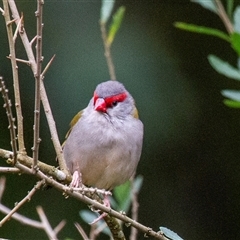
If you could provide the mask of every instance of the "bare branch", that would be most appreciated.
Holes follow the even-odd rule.
[[[47,71],[55,58],[56,54],[55,56],[55,53],[48,63],[44,69],[41,75],[42,75],[42,81]]]
[[[23,16],[22,16],[19,22],[18,21],[17,27],[13,36],[13,39],[14,45],[19,31],[19,27],[20,28],[22,24]]]
[[[106,27],[106,23],[101,21],[100,22],[100,26],[102,37],[103,42],[105,51],[104,53],[106,58],[109,71],[110,79],[112,80],[116,80],[115,68],[113,62],[110,49],[111,46],[108,43],[107,38]]]
[[[66,221],[64,220],[62,220],[54,229],[55,234],[57,235],[63,228],[66,224]]]
[[[18,203],[16,203],[14,208],[0,221],[0,227],[2,227],[4,223],[10,219],[15,212],[28,201],[31,199],[31,198],[40,187],[43,183],[43,181],[39,181],[29,193]]]
[[[0,173],[20,173],[21,172],[18,168],[12,167],[0,167]]]
[[[39,216],[43,225],[43,229],[44,229],[49,238],[50,239],[58,240],[57,236],[49,223],[47,218],[44,212],[42,207],[40,206],[39,205],[36,209]]]
[[[39,153],[39,148],[40,142],[41,140],[39,136],[40,128],[40,100],[41,102],[40,95],[40,83],[42,80],[41,72],[42,70],[42,58],[43,60],[42,53],[42,31],[43,25],[42,21],[43,15],[43,4],[44,4],[42,0],[38,0],[37,3],[37,10],[35,14],[37,19],[37,35],[36,56],[36,60],[37,68],[35,73],[34,71],[35,83],[35,97],[34,118],[34,128],[33,126],[34,134],[34,142],[32,150],[33,152],[33,170],[35,171],[36,166],[37,168],[37,164]]]
[[[74,224],[80,234],[84,240],[90,240],[84,230],[79,223],[75,222]]]
[[[0,6],[0,11],[2,14],[3,16],[5,12],[4,11]]]
[[[29,61],[17,58],[15,58],[17,62],[19,62],[27,64],[29,66],[30,66],[30,62]],[[11,59],[12,58],[10,54],[9,56],[6,57],[9,59]]]
[[[0,91],[4,100],[5,104],[4,105],[5,110],[6,108],[6,112],[8,119],[9,127],[11,140],[11,144],[13,153],[12,155],[13,159],[13,164],[14,166],[17,160],[17,149],[16,132],[16,128],[14,124],[15,120],[13,117],[12,112],[11,105],[12,107],[11,101],[8,97],[8,91],[5,86],[4,82],[2,79],[2,77],[0,77]]]
[[[234,31],[233,25],[232,24],[223,6],[221,1],[219,0],[215,0],[215,4],[216,4],[219,17],[221,18],[229,34],[233,33]]]
[[[37,37],[36,35],[30,42],[31,47],[32,45],[35,41],[36,41]]]
[[[71,178],[70,173],[69,173],[63,156],[61,144],[60,144],[57,131],[56,128],[55,122],[52,114],[50,106],[45,89],[43,81],[41,79],[40,84],[40,89],[41,98],[44,109],[47,119],[50,130],[51,136],[53,143],[57,156],[59,164],[61,170],[65,172],[68,178]],[[37,66],[34,55],[32,51],[32,47],[28,39],[26,32],[24,31],[20,36],[22,40],[25,49],[30,63],[31,68],[34,74],[37,72]],[[16,23],[17,25],[20,18],[15,2],[13,1],[8,0],[9,2],[9,6],[10,6],[13,17],[17,19]]]
[[[23,120],[21,104],[18,73],[18,67],[16,62],[15,43],[14,45],[12,26],[13,25],[7,23],[11,22],[10,20],[10,15],[9,11],[8,2],[7,0],[3,0],[4,10],[4,16],[7,28],[7,32],[9,45],[11,60],[13,79],[14,85],[15,103],[17,118],[18,139],[18,142],[19,152],[23,154],[26,154],[25,143],[24,145],[23,125]],[[18,22],[18,18],[14,17],[14,22],[18,25],[19,22],[22,22],[19,20]]]
[[[5,177],[1,177],[0,180],[0,203],[2,198],[5,188],[6,178]]]
[[[38,229],[42,229],[42,225],[41,222],[30,219],[20,214],[16,213],[15,212],[12,216],[12,219],[16,220],[22,224],[30,226]],[[2,212],[4,214],[9,214],[11,210],[12,209],[7,208],[7,207],[0,203],[0,212]]]
[[[72,178],[71,177],[70,175],[66,176],[66,174],[55,167],[44,163],[40,161],[38,161],[38,168],[46,174],[55,178],[56,179],[60,180],[58,181],[63,181],[67,183],[70,183]],[[18,154],[17,156],[17,160],[21,163],[30,168],[32,167],[33,159],[30,157],[24,154]],[[9,159],[6,161],[10,164],[12,164],[12,162],[11,158],[13,154],[11,151],[8,151],[0,148],[0,157],[7,159]]]
[[[138,220],[138,210],[139,206],[138,199],[138,193],[134,187],[133,188],[134,178],[136,176],[134,176],[130,179],[131,185],[132,201],[132,205],[131,214],[132,212],[131,216],[133,220],[137,222]],[[138,235],[137,229],[132,227],[131,230],[130,236],[129,239],[132,240],[136,240],[137,238],[137,233]]]

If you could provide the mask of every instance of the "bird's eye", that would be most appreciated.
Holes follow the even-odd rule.
[[[114,107],[119,103],[117,101],[113,101],[112,103],[112,107]]]

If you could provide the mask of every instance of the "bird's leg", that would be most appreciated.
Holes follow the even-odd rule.
[[[103,212],[101,215],[92,222],[91,221],[90,225],[94,224],[104,218],[107,214],[108,213]],[[109,196],[104,196],[103,203],[105,206],[110,208],[111,207],[109,198],[107,197]]]
[[[76,172],[75,170],[72,176],[72,180],[70,184],[70,187],[73,187],[77,188],[82,185],[82,177],[80,172],[76,170]]]

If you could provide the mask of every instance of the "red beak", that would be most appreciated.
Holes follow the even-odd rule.
[[[106,105],[105,100],[102,98],[98,98],[95,103],[94,106],[96,111],[100,111],[101,112],[106,113],[107,108]]]

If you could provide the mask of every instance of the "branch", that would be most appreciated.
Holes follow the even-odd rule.
[[[109,71],[110,79],[112,80],[116,80],[115,68],[113,62],[110,49],[111,47],[112,46],[108,43],[107,38],[106,27],[106,23],[101,21],[100,22],[100,26],[102,37],[103,42],[105,51],[104,54],[106,58]]]
[[[132,176],[130,180],[132,193],[132,205],[131,214],[132,212],[131,216],[133,220],[137,222],[138,220],[138,210],[139,206],[138,199],[138,193],[134,187],[133,185],[135,176]],[[138,233],[136,228],[131,228],[131,231],[129,239],[131,240],[135,240],[137,239],[137,235]]]
[[[151,236],[157,239],[164,240],[168,240],[168,239],[158,232],[158,233],[154,231],[150,228],[143,225],[137,222],[136,222],[122,213],[120,213],[114,210],[109,207],[106,207],[105,205],[98,202],[97,201],[90,198],[85,195],[75,191],[70,187],[64,185],[47,176],[39,170],[40,171],[36,171],[36,176],[40,179],[44,179],[47,184],[62,192],[66,195],[68,195],[77,199],[88,205],[90,205],[97,209],[101,210],[100,211],[108,213],[110,216],[107,217],[112,218],[116,218],[123,221],[123,222],[127,223],[128,226],[132,226],[143,232],[145,236]],[[17,162],[16,167],[20,169],[22,171],[28,174],[33,175],[32,171],[28,168],[21,164],[21,163]]]
[[[38,167],[41,171],[50,176],[60,181],[64,181],[66,183],[70,183],[72,178],[71,177],[70,175],[66,176],[66,174],[55,167],[44,163],[40,161],[38,161]],[[26,155],[22,154],[18,154],[17,156],[17,160],[21,163],[29,168],[32,168],[33,160],[32,158]],[[11,160],[13,153],[10,151],[5,150],[0,148],[0,157],[7,159],[9,159],[6,161],[10,164],[12,164],[12,160]]]
[[[233,33],[234,31],[234,29],[232,24],[222,4],[220,0],[215,0],[215,4],[216,4],[219,17],[221,18],[229,34]]]
[[[15,212],[17,212],[17,210],[27,202],[30,201],[31,197],[34,195],[37,190],[39,190],[39,189],[43,183],[43,181],[39,181],[29,193],[28,191],[28,194],[18,203],[16,203],[14,208],[0,221],[0,227],[2,227],[4,223],[10,219]]]
[[[14,166],[17,160],[17,149],[16,132],[16,128],[14,124],[15,120],[13,117],[12,112],[11,105],[12,107],[11,101],[8,97],[8,91],[5,86],[4,82],[2,79],[2,77],[0,77],[0,91],[4,100],[5,104],[4,105],[5,110],[6,108],[6,112],[8,119],[9,127],[8,127],[10,131],[11,142],[12,150],[13,164]]]
[[[37,211],[42,221],[43,222],[39,222],[28,218],[15,212],[11,217],[12,218],[18,221],[23,224],[39,229],[43,229],[47,234],[49,236],[54,236],[55,238],[53,239],[56,239],[56,237],[59,232],[65,225],[66,223],[65,221],[61,221],[53,230],[49,224],[45,214],[44,213],[42,208],[41,207],[37,207]],[[5,187],[5,181],[6,181],[5,177],[1,177],[3,178],[0,178],[0,200],[1,200]],[[12,210],[11,210],[2,204],[0,202],[0,212],[2,212],[4,214],[8,215],[10,214]],[[51,237],[49,238],[52,239]]]
[[[40,128],[40,82],[42,81],[42,77],[41,73],[42,69],[42,29],[43,25],[42,20],[43,5],[43,1],[42,0],[38,0],[37,9],[36,13],[35,13],[37,20],[37,34],[36,55],[36,60],[37,68],[35,73],[34,71],[35,83],[35,99],[34,120],[34,125],[33,129],[34,133],[34,142],[32,150],[33,152],[33,171],[37,167],[37,163],[39,154],[39,145],[41,140],[39,136]]]
[[[23,128],[23,120],[21,104],[20,93],[19,83],[18,72],[18,68],[16,60],[15,46],[15,42],[12,29],[12,25],[10,20],[10,16],[8,4],[7,0],[3,0],[4,10],[4,16],[6,24],[8,38],[10,53],[9,58],[10,56],[11,61],[14,86],[15,102],[16,111],[17,117],[18,140],[19,148],[20,153],[25,154],[26,152],[24,141]],[[17,26],[21,26],[21,20],[19,20]],[[16,19],[14,17],[14,23]]]
[[[54,231],[49,223],[49,222],[44,212],[42,207],[40,206],[39,205],[36,209],[42,223],[44,229],[50,240],[51,239],[58,240],[56,233]]]
[[[61,170],[65,172],[68,178],[70,177],[70,173],[68,172],[66,164],[63,156],[62,149],[58,136],[54,119],[51,110],[50,106],[42,79],[41,78],[40,85],[40,93],[42,102],[50,130],[51,136],[53,143],[57,156],[59,164]],[[37,71],[37,66],[34,55],[32,49],[32,45],[31,47],[32,42],[33,41],[29,42],[27,35],[25,31],[23,31],[20,35],[27,55],[29,60],[30,66],[34,75]],[[20,18],[16,5],[14,1],[8,0],[9,1],[9,5],[14,19],[16,19],[15,24],[16,22],[17,25],[20,20]]]
[[[12,167],[0,167],[0,173],[21,173],[21,172],[18,168]]]

